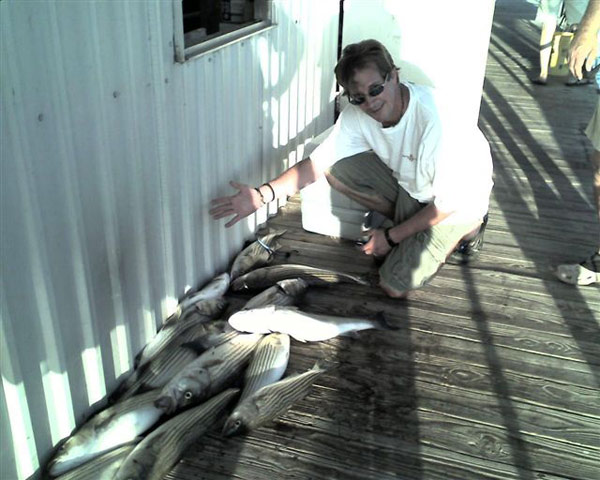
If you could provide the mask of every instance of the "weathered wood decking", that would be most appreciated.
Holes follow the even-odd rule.
[[[484,250],[479,261],[470,267],[445,266],[431,284],[404,302],[388,299],[378,290],[353,285],[310,290],[303,303],[304,310],[366,315],[382,310],[400,329],[394,332],[369,331],[354,338],[340,338],[317,344],[293,343],[288,373],[306,370],[322,357],[338,365],[318,380],[310,395],[273,423],[243,437],[223,440],[217,432],[197,442],[167,478],[174,479],[230,479],[265,480],[294,478],[303,480],[360,479],[600,479],[600,290],[596,287],[577,288],[559,283],[550,272],[551,265],[564,261],[575,261],[589,254],[599,238],[599,228],[592,200],[590,168],[586,160],[592,148],[581,132],[591,115],[596,99],[594,87],[566,88],[558,78],[545,87],[535,87],[526,80],[536,62],[538,31],[529,21],[535,17],[535,7],[521,0],[498,0],[479,124],[492,145],[495,163],[495,184]],[[302,231],[297,197],[268,223],[272,229],[287,228],[284,242],[293,262],[357,272],[377,271],[370,260],[361,256],[350,242],[340,241]]]

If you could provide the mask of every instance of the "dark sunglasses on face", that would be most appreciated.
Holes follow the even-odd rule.
[[[385,85],[390,78],[390,74],[388,73],[385,78],[383,83],[370,86],[367,94],[371,97],[375,97],[379,95],[384,91]],[[363,95],[359,95],[353,96],[348,93],[348,98],[350,103],[354,105],[361,105],[366,101],[366,97]]]

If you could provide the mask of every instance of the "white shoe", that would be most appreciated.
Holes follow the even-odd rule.
[[[582,286],[600,283],[600,272],[595,272],[579,264],[561,264],[556,269],[555,273],[559,280],[569,284]]]

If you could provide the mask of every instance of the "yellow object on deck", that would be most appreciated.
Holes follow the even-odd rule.
[[[558,32],[554,34],[552,44],[552,50],[549,67],[549,76],[565,76],[569,73],[568,64],[568,50],[574,35],[572,32]]]

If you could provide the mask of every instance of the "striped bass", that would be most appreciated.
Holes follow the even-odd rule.
[[[184,298],[179,303],[177,309],[178,317],[182,317],[185,311],[196,303],[208,300],[217,299],[223,296],[228,290],[230,283],[230,277],[229,273],[225,272],[218,275],[200,289],[195,292],[191,293],[188,292]]]
[[[231,284],[231,290],[238,291],[265,288],[273,285],[280,280],[296,278],[302,278],[308,285],[319,286],[325,286],[340,283],[354,283],[362,285],[370,285],[369,281],[361,276],[343,273],[332,270],[324,269],[302,265],[292,264],[283,264],[259,268],[237,278]]]
[[[255,429],[285,412],[295,403],[306,397],[315,380],[325,371],[317,363],[310,371],[287,377],[277,382],[263,387],[242,402],[238,404],[226,421],[223,430],[223,435],[230,436],[244,433]]]
[[[165,385],[188,364],[199,357],[207,349],[225,342],[240,334],[232,328],[226,320],[217,320],[206,323],[202,322],[194,327],[194,331],[189,332],[189,342],[164,349],[154,358],[134,371],[131,376],[122,383],[112,397],[121,401],[139,392],[157,388],[161,388]]]
[[[266,336],[260,341],[255,350],[249,365],[245,372],[244,379],[244,387],[239,402],[240,402],[264,386],[275,382],[281,379],[287,367],[290,353],[290,337],[286,334],[274,333]]]
[[[103,454],[56,478],[55,480],[112,480],[123,462],[136,446],[136,442],[125,445]]]
[[[113,479],[118,480],[161,480],[173,467],[179,460],[189,446],[208,431],[211,426],[221,417],[221,413],[239,391],[238,389],[228,389],[210,399],[201,405],[190,409],[177,415],[160,426],[139,443],[123,463]]]
[[[154,406],[154,402],[159,393],[158,389],[136,396],[105,409],[93,416],[71,435],[58,449],[56,454],[48,464],[48,471],[53,477],[62,474],[92,459],[101,454],[132,441],[155,424],[162,415],[162,411]]]
[[[279,281],[275,284],[252,298],[244,305],[243,309],[249,309],[262,307],[270,305],[289,306],[295,304],[298,299],[305,291],[308,287],[307,282],[300,278],[288,279]]]
[[[280,247],[278,240],[286,231],[282,231],[269,234],[259,238],[241,251],[234,260],[230,271],[232,280],[242,275],[255,268],[268,264],[273,258],[275,254]]]
[[[190,363],[164,387],[155,402],[155,406],[169,414],[202,401],[214,395],[224,389],[227,385],[247,364],[253,351],[263,336],[259,334],[246,334],[236,336],[232,340],[211,348]]]
[[[136,357],[135,367],[140,367],[147,363],[157,356],[161,351],[193,340],[197,335],[197,329],[201,325],[221,314],[227,303],[223,298],[219,298],[203,301],[198,303],[202,313],[196,311],[179,321],[170,321],[164,324],[154,337],[150,340]]]
[[[323,341],[341,335],[368,329],[381,329],[394,330],[395,328],[388,324],[384,316],[380,313],[373,319],[354,318],[338,316],[316,314],[304,312],[295,307],[269,306],[250,310],[241,310],[233,314],[228,320],[231,326],[240,332],[259,333],[263,334],[273,332],[286,333],[295,339],[303,342],[308,341]]]

